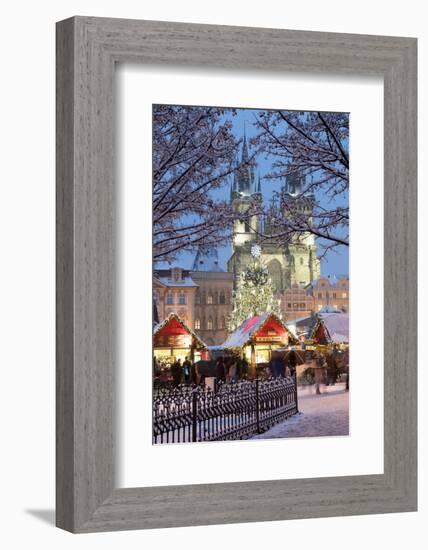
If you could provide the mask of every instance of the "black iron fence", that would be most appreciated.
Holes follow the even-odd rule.
[[[277,423],[286,419],[298,411],[296,381],[294,377],[263,380],[256,379],[218,385],[214,391],[204,386],[181,386],[170,389],[155,389],[153,397],[153,444],[243,439],[257,433],[261,433]]]

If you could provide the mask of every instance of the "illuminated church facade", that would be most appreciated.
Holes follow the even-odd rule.
[[[281,245],[276,242],[270,242],[265,239],[260,239],[260,234],[271,234],[270,219],[256,215],[235,221],[233,229],[232,252],[227,265],[228,271],[234,273],[234,282],[238,279],[240,272],[252,261],[251,248],[256,243],[261,247],[261,259],[267,266],[276,292],[280,293],[297,283],[300,287],[305,287],[320,277],[320,261],[317,255],[317,248],[314,236],[308,233]],[[250,207],[262,203],[262,196],[260,176],[256,177],[256,165],[249,161],[247,140],[244,134],[241,159],[242,169],[236,171],[231,188],[230,201],[236,212],[242,212],[243,217]],[[298,209],[310,218],[313,210],[313,197],[305,195],[299,198],[304,190],[304,178],[296,174],[287,177],[283,189],[283,196],[292,198],[298,201]],[[281,205],[277,205],[272,198],[271,216],[286,215],[281,210]]]

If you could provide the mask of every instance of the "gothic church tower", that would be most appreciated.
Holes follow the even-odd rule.
[[[234,281],[236,282],[242,270],[252,261],[251,246],[257,241],[261,248],[261,259],[267,266],[276,292],[282,292],[294,283],[305,286],[318,278],[320,273],[319,260],[316,255],[316,245],[312,235],[303,236],[296,241],[282,247],[275,242],[259,242],[258,236],[259,232],[269,233],[270,229],[269,219],[262,220],[257,216],[244,216],[251,206],[262,202],[260,175],[256,180],[255,173],[255,163],[249,160],[248,144],[244,133],[240,164],[241,168],[235,172],[231,188],[231,202],[236,212],[242,213],[243,217],[234,222],[232,242],[232,253],[227,265],[228,271],[234,273]],[[313,200],[309,197],[298,197],[304,190],[304,184],[303,179],[297,176],[287,178],[283,192],[283,196],[299,202],[299,208],[310,216],[313,206]],[[283,215],[281,207],[272,200],[271,215]]]

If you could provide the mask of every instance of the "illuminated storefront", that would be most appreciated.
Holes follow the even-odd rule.
[[[197,361],[205,356],[206,346],[200,339],[175,313],[171,313],[164,321],[160,323],[154,328],[153,339],[153,350],[154,356],[159,363],[168,366],[179,359],[183,362],[187,356],[193,362]]]
[[[271,360],[272,352],[277,349],[286,347],[290,345],[298,344],[298,340],[278,317],[272,313],[265,313],[248,319],[233,333],[229,337],[223,345],[223,348],[228,349],[245,356],[246,359],[251,366],[251,375],[255,377],[257,366],[267,364]]]

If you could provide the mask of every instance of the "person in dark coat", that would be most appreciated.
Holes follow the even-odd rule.
[[[335,385],[337,377],[337,370],[338,372],[336,359],[333,353],[327,355],[326,359],[327,367],[327,374],[328,384],[331,385]]]
[[[248,363],[244,355],[240,363],[241,375],[244,378],[246,378],[248,374]]]
[[[190,382],[191,378],[191,371],[192,365],[188,358],[189,357],[186,357],[182,367],[183,369],[184,380],[185,384],[188,384]]]
[[[226,378],[226,373],[224,361],[222,357],[219,357],[216,364],[216,375],[218,380],[224,382],[225,382]]]
[[[278,356],[274,356],[271,360],[270,363],[270,367],[271,373],[274,378],[285,375],[284,374],[284,367],[282,359]]]
[[[181,383],[182,373],[182,368],[180,359],[179,359],[173,363],[171,367],[171,372],[173,379],[173,386],[176,387]]]
[[[289,355],[288,362],[288,368],[289,366],[291,376],[294,376],[295,370],[296,372],[297,359],[296,355],[294,351],[291,351]]]
[[[236,371],[236,379],[239,380],[242,378],[243,374],[242,366],[242,362],[240,358],[238,357],[239,358],[234,357],[236,358],[232,358],[232,361],[235,361],[237,370]]]
[[[193,362],[191,365],[191,383],[194,384],[198,384],[198,375],[196,365],[197,364]]]

